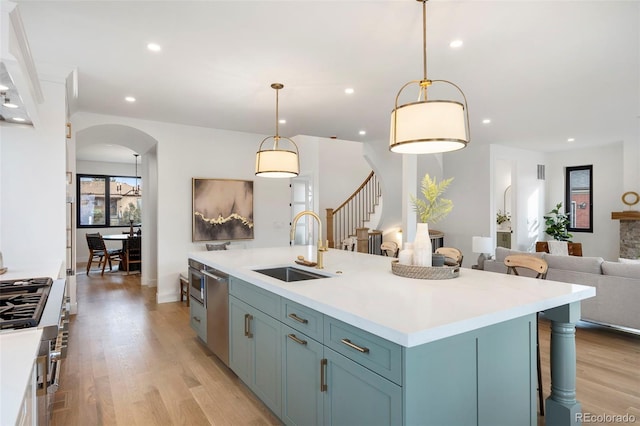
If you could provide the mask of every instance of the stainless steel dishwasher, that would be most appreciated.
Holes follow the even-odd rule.
[[[225,365],[229,366],[229,311],[228,307],[229,291],[229,276],[223,272],[213,268],[206,266],[201,272],[204,276],[206,289],[207,333],[207,346]]]

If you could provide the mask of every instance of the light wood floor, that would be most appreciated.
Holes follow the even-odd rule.
[[[68,356],[64,363],[54,409],[53,426],[96,425],[276,425],[280,422],[244,387],[237,377],[206,348],[198,342],[195,334],[189,327],[189,310],[185,302],[157,304],[155,300],[155,288],[141,287],[139,275],[126,275],[106,272],[103,278],[100,273],[93,272],[89,275],[77,275],[78,313],[71,319]]]
[[[140,276],[105,272],[104,278],[98,273],[77,276],[79,312],[71,320],[68,358],[63,364],[60,389],[56,395],[53,426],[95,425],[274,425],[280,423],[244,386],[237,377],[200,343],[189,326],[189,311],[185,302],[155,304],[155,288],[140,287]],[[640,336],[580,322],[577,332],[577,395],[585,413],[596,415],[632,414],[640,425]],[[549,393],[549,323],[541,320],[541,345],[545,398]],[[544,425],[544,419],[539,417],[539,425]],[[591,424],[614,424],[603,422]]]

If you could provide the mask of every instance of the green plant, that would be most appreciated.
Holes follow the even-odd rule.
[[[496,220],[497,224],[501,224],[511,220],[511,217],[509,213],[508,212],[504,212],[504,213],[500,210],[499,209],[496,216]]]
[[[570,222],[568,217],[566,214],[559,212],[562,206],[562,202],[555,205],[557,206],[544,216],[546,228],[545,233],[549,235],[554,239],[560,241],[571,241],[572,235],[567,232],[567,227]]]
[[[431,179],[428,173],[423,178],[421,184],[421,192],[425,199],[420,199],[412,195],[410,197],[415,210],[419,216],[420,222],[427,223],[436,223],[445,217],[453,209],[453,202],[449,199],[440,198],[454,179],[454,178],[445,179],[438,183],[436,178]]]

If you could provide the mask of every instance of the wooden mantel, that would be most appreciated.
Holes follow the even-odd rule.
[[[614,220],[640,220],[640,211],[623,211],[621,212],[612,212],[611,215],[611,219]]]

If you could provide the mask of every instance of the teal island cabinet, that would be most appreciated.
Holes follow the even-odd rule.
[[[392,275],[389,258],[337,250],[325,253],[325,270],[305,269],[327,276],[307,281],[287,282],[255,272],[266,267],[291,266],[298,255],[312,256],[313,247],[290,247],[190,253],[191,257],[230,274],[230,367],[284,424],[299,425],[531,425],[537,424],[536,371],[536,312],[541,311],[552,320],[552,385],[547,382],[546,418],[547,424],[574,425],[581,405],[575,399],[575,322],[579,317],[579,301],[596,294],[592,287],[545,281],[463,268],[458,278],[445,280],[416,280]]]

